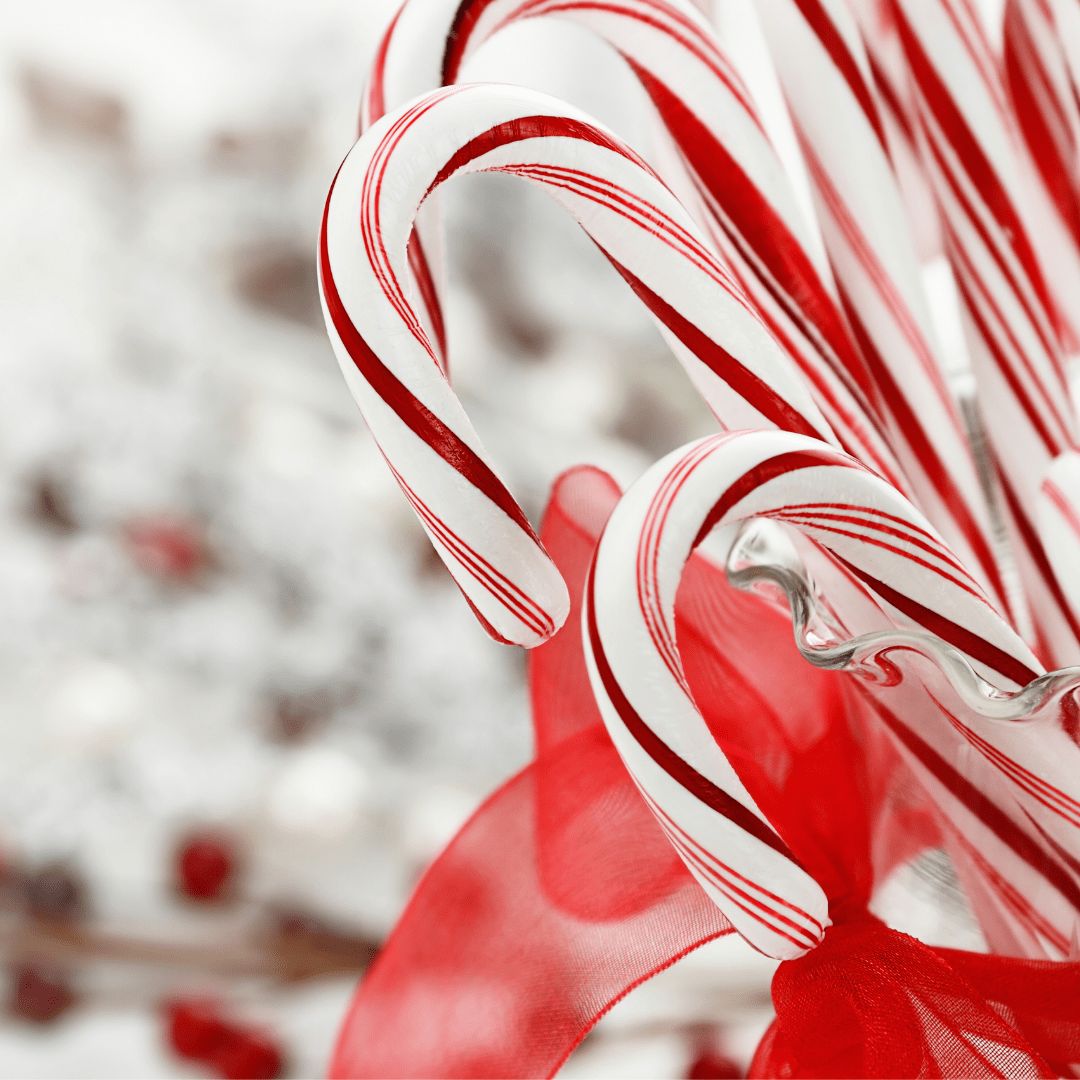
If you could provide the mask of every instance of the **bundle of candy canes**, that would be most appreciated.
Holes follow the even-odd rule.
[[[1080,5],[1074,0],[1007,0],[1000,56],[967,0],[759,0],[758,10],[805,164],[826,254],[821,257],[752,98],[705,16],[687,0],[405,0],[381,42],[364,94],[361,137],[333,179],[318,260],[327,326],[347,381],[393,474],[477,617],[496,640],[529,648],[537,759],[490,798],[427,873],[349,1010],[331,1070],[338,1076],[550,1076],[615,999],[706,941],[734,931],[780,964],[771,987],[777,1014],[750,1067],[753,1076],[1056,1076],[1080,1070],[1080,667],[1080,432],[1068,385],[1080,340]],[[452,390],[442,309],[438,186],[452,177],[477,170],[511,173],[541,188],[573,216],[651,313],[722,429],[661,459],[624,494],[605,473],[583,466],[558,480],[538,536],[506,487]],[[547,16],[573,22],[609,43],[638,77],[660,122],[654,164],[571,105],[515,86],[457,83],[465,59],[507,25]],[[926,946],[874,919],[867,906],[885,876],[929,847],[946,848],[990,948],[987,955]],[[960,407],[947,382],[920,275],[920,250],[939,242],[954,274],[978,395]]]

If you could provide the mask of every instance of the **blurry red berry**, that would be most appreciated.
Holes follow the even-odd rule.
[[[252,1030],[239,1032],[214,1055],[213,1062],[226,1080],[272,1080],[281,1073],[284,1057],[276,1044],[263,1034]]]
[[[204,835],[192,837],[178,851],[176,867],[178,891],[190,898],[206,902],[220,900],[226,892],[233,874],[235,858],[232,847],[227,840],[219,836]]]
[[[12,985],[9,1012],[18,1018],[42,1024],[55,1020],[75,1003],[75,996],[63,975],[57,972],[43,970],[31,965],[23,965],[12,969]]]
[[[688,1080],[737,1080],[742,1076],[742,1072],[736,1064],[723,1055],[710,1050],[706,1050],[698,1055],[689,1068],[686,1075]]]
[[[221,1018],[214,1003],[201,999],[182,999],[170,1003],[165,1007],[168,1041],[173,1051],[181,1057],[204,1062],[210,1061],[235,1036],[233,1029]]]
[[[205,544],[197,526],[187,521],[159,518],[149,518],[130,524],[126,531],[127,544],[133,560],[145,572],[160,579],[182,583],[190,580],[202,567],[206,558]]]

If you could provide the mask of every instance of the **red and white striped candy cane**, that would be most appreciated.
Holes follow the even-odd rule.
[[[886,133],[893,165],[904,200],[920,260],[925,263],[943,254],[943,245],[940,221],[934,196],[922,160],[917,106],[904,52],[897,30],[892,0],[848,0],[848,4],[859,26],[880,108],[880,116]]]
[[[939,201],[949,255],[961,295],[984,418],[1000,473],[1006,510],[1013,524],[1014,550],[1040,636],[1056,664],[1080,660],[1080,623],[1055,578],[1035,525],[1035,497],[1047,468],[1056,455],[1075,447],[1076,427],[1066,388],[1060,314],[1050,283],[1061,284],[1059,272],[1050,273],[1034,238],[1052,231],[1033,225],[1032,207],[1037,203],[1034,169],[1024,170],[1024,150],[997,65],[974,12],[960,0],[898,0],[897,22],[916,90],[926,147],[925,160]]]
[[[734,432],[711,437],[678,450],[648,471],[625,495],[606,526],[587,591],[583,625],[593,686],[607,726],[626,764],[690,869],[742,934],[770,955],[792,955],[813,945],[814,925],[822,921],[821,898],[780,846],[707,730],[683,674],[675,633],[674,606],[682,570],[694,547],[714,527],[762,517],[792,525],[832,554],[854,584],[897,625],[928,633],[873,635],[862,648],[870,656],[889,648],[889,662],[905,672],[899,686],[868,686],[873,709],[947,815],[963,851],[977,852],[973,873],[1012,921],[1009,942],[1031,955],[1061,956],[1080,911],[1080,887],[1074,873],[1080,846],[1080,755],[1064,710],[1023,723],[989,718],[956,696],[929,657],[947,660],[989,714],[1012,707],[1010,699],[980,691],[972,667],[1000,688],[1023,687],[1040,674],[1039,663],[992,606],[923,516],[902,496],[849,457],[817,442],[779,432]]]
[[[319,250],[320,280],[329,335],[348,383],[381,450],[444,561],[486,628],[499,640],[531,647],[549,638],[569,610],[565,586],[517,503],[498,477],[447,378],[406,290],[408,240],[417,210],[429,192],[456,173],[500,170],[527,179],[547,192],[577,219],[650,310],[722,426],[779,427],[831,442],[835,438],[790,361],[671,192],[626,145],[578,111],[536,92],[508,86],[474,85],[436,91],[382,119],[362,137],[341,166],[327,199]]]
[[[1080,0],[1049,0],[1057,35],[1064,55],[1073,89],[1080,88]]]
[[[1037,524],[1050,561],[1065,593],[1075,610],[1080,610],[1080,454],[1069,452],[1058,457],[1051,465],[1041,485],[1037,505]]]
[[[891,151],[858,26],[842,0],[758,0],[762,20],[804,154],[824,239],[847,315],[873,379],[877,405],[890,438],[924,511],[1000,606],[1005,593],[993,547],[989,515],[966,434],[935,349],[918,257],[891,161]]]
[[[692,497],[711,478],[722,447],[743,444],[743,433],[717,435],[673,453],[651,468],[622,498],[605,530],[587,583],[583,617],[583,638],[594,694],[617,750],[660,824],[693,875],[739,932],[760,951],[783,960],[798,957],[819,944],[829,923],[827,897],[771,827],[711,735],[692,698],[679,661],[674,624],[675,594],[684,564],[712,504]]]
[[[1007,0],[1004,21],[1004,58],[1009,90],[1019,125],[1036,165],[1064,223],[1076,242],[1080,243],[1080,115],[1053,9],[1047,0]]]
[[[487,40],[512,23],[551,15],[591,30],[625,57],[649,94],[677,151],[663,156],[661,174],[706,231],[773,332],[796,361],[828,423],[844,447],[905,491],[907,481],[879,427],[868,399],[869,381],[828,282],[828,269],[815,264],[813,248],[790,185],[741,79],[718,45],[713,29],[688,0],[407,0],[380,45],[365,91],[361,122],[366,124],[418,93],[455,82],[468,58]],[[440,243],[434,214],[421,219],[411,253],[419,293],[430,305],[424,321],[435,328],[443,325],[436,284],[441,270],[431,254]]]

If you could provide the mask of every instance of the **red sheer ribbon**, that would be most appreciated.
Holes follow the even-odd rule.
[[[1068,1062],[1080,1061],[1080,965],[1032,961],[930,948],[868,916],[830,928],[821,946],[802,958],[782,964],[773,979],[773,998],[778,1016],[757,1050],[749,1075],[776,1078],[899,1077],[977,1077],[1000,1078],[1069,1076]]]
[[[635,986],[695,948],[732,928],[685,870],[634,787],[604,729],[591,692],[581,650],[580,603],[586,572],[602,528],[620,494],[613,480],[597,470],[581,468],[557,481],[540,536],[569,584],[574,605],[565,626],[553,640],[529,654],[537,760],[492,795],[426,873],[393,933],[363,981],[347,1016],[329,1069],[332,1077],[523,1077],[552,1075],[610,1005]]]
[[[428,871],[351,1005],[330,1067],[333,1077],[519,1077],[552,1075],[606,1010],[630,989],[707,941],[732,929],[685,870],[633,786],[604,729],[591,694],[581,649],[580,598],[588,563],[620,491],[598,470],[582,467],[559,478],[543,522],[542,539],[567,581],[575,608],[558,636],[531,654],[529,673],[538,758],[486,802]],[[688,680],[711,729],[766,815],[829,895],[835,926],[815,952],[780,967],[773,986],[778,1018],[758,1050],[752,1076],[1043,1076],[1080,1057],[1079,965],[1043,964],[929,949],[864,914],[874,882],[940,837],[932,811],[917,785],[839,676],[814,669],[796,653],[788,614],[728,586],[721,568],[694,556],[685,572],[676,607],[678,639]]]

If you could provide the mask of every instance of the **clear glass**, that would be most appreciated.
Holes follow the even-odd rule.
[[[946,842],[973,908],[993,951],[1036,958],[1063,959],[1080,955],[1080,712],[1077,701],[1080,667],[1049,672],[1014,693],[985,681],[960,650],[929,633],[891,627],[866,591],[839,570],[820,549],[773,522],[759,519],[745,523],[726,557],[727,580],[738,589],[757,591],[790,609],[797,646],[807,662],[847,676],[847,699],[869,733],[884,734],[917,776],[939,810]]]

